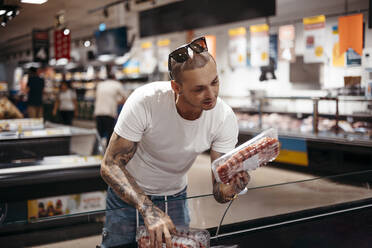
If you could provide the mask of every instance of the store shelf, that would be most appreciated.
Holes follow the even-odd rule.
[[[342,144],[354,146],[359,146],[372,147],[372,141],[369,137],[365,137],[361,135],[349,134],[335,134],[331,132],[321,132],[317,134],[308,133],[292,132],[280,131],[279,129],[278,133],[280,137],[296,138],[301,139],[331,143],[338,144]],[[241,134],[255,135],[261,132],[261,129],[240,127],[239,129]]]

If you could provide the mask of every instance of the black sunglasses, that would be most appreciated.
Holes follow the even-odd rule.
[[[168,61],[168,68],[171,79],[173,79],[173,77],[171,71],[171,59],[173,59],[178,63],[182,63],[186,61],[190,58],[188,51],[188,47],[189,48],[194,52],[198,54],[203,52],[208,51],[208,49],[205,37],[201,37],[194,40],[189,43],[178,48],[169,54]]]

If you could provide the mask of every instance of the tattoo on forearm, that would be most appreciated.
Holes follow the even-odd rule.
[[[149,206],[153,204],[148,198],[143,191],[138,185],[134,179],[130,174],[125,167],[135,154],[137,147],[137,143],[128,141],[119,137],[115,132],[112,137],[108,148],[104,157],[101,169],[101,174],[103,178],[112,188],[120,198],[129,204],[137,208],[141,211],[142,209],[146,208],[145,203]]]

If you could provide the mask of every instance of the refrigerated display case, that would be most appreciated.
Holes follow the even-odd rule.
[[[70,195],[78,195],[81,199],[87,193],[104,191],[107,187],[100,176],[100,165],[104,151],[99,137],[95,129],[87,129],[61,125],[45,122],[41,119],[21,119],[17,120],[6,120],[1,123],[8,127],[7,131],[0,132],[0,202],[3,211],[6,207],[6,213],[0,221],[4,223],[21,219],[29,213],[31,208],[35,208],[31,201],[39,199],[43,199],[48,203],[57,197],[62,201],[67,201],[64,197]],[[57,209],[58,214],[61,209]]]
[[[304,177],[291,173],[284,177],[273,178],[272,183],[263,182],[259,179],[267,175],[267,171],[259,170],[253,175],[256,179],[249,184],[247,193],[239,196],[230,203],[218,204],[210,193],[206,194],[192,195],[190,189],[187,199],[191,219],[190,227],[207,230],[210,235],[210,246],[225,245],[229,247],[244,247],[251,246],[272,247],[368,247],[372,239],[370,234],[372,221],[372,191],[366,181],[348,185],[340,182],[352,181],[353,177],[363,175],[366,179],[372,176],[370,169],[351,173],[337,174],[325,177],[308,176]],[[82,232],[86,235],[89,229],[99,235],[102,228],[102,222],[94,221],[98,213],[104,214],[108,211],[125,211],[125,208],[107,209],[102,208],[94,211],[87,211],[83,214],[67,214],[30,220],[26,218],[21,220],[3,224],[0,229],[0,241],[5,240],[19,246],[40,244],[40,242],[68,240]],[[76,226],[65,226],[59,229],[39,231],[27,238],[21,239],[9,236],[9,232],[4,234],[1,228],[13,224],[24,225],[30,222],[41,225],[52,221],[73,219],[81,215],[90,225],[81,226],[79,231]],[[115,247],[137,247],[134,243]],[[281,173],[274,168],[270,173]],[[98,236],[96,245],[99,245],[100,239]],[[192,188],[198,185],[188,185]],[[165,206],[164,201],[160,205]]]
[[[276,161],[289,168],[294,168],[302,170],[309,170],[321,173],[331,173],[352,171],[372,166],[372,100],[362,97],[338,97],[264,97],[246,98],[245,106],[233,107],[239,122],[240,133],[238,142],[242,143],[264,129],[271,127],[278,129],[280,139],[283,151]],[[360,106],[359,111],[355,111],[355,105]]]

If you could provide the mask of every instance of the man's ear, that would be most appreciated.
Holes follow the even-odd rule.
[[[171,80],[171,86],[174,92],[179,95],[180,94],[182,93],[182,85],[178,83],[174,80]]]

